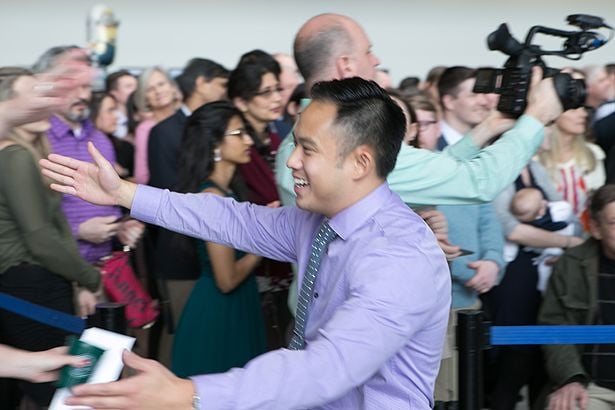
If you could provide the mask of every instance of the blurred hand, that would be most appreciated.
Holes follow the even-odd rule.
[[[85,221],[78,226],[78,238],[85,241],[98,244],[108,241],[117,233],[121,223],[116,222],[117,218],[116,216],[106,216],[104,217],[94,217]]]
[[[438,244],[444,253],[448,262],[452,261],[461,255],[461,247],[452,244],[446,239],[441,239],[436,236],[438,240]]]
[[[0,139],[11,128],[32,122],[46,119],[70,102],[65,96],[71,91],[85,82],[91,82],[93,71],[85,61],[77,59],[67,58],[60,62],[48,72],[42,73],[35,76],[36,81],[30,90],[22,92],[15,98],[0,102]]]
[[[143,410],[191,409],[192,396],[195,390],[192,381],[178,378],[158,362],[142,358],[132,352],[124,351],[123,359],[126,366],[135,370],[137,374],[120,380],[116,382],[99,384],[83,384],[72,388],[73,397],[67,399],[65,404],[90,406],[95,409]]]
[[[139,221],[132,219],[121,222],[118,232],[118,238],[121,243],[128,246],[132,248],[136,246],[137,243],[144,233],[145,225]]]
[[[565,385],[553,392],[549,397],[548,410],[577,410],[577,403],[580,410],[586,410],[588,402],[588,393],[586,388],[580,383],[574,382]]]
[[[547,78],[543,79],[543,73],[541,67],[535,66],[532,71],[532,76],[531,83],[527,98],[527,107],[524,113],[535,118],[546,125],[555,120],[562,112],[562,106],[554,87],[553,78]]]
[[[58,379],[58,370],[67,364],[76,367],[82,367],[86,365],[88,361],[78,356],[72,356],[67,354],[67,347],[58,347],[46,351],[34,352],[24,351],[0,345],[0,357],[2,357],[2,367],[0,370],[0,375],[5,376],[14,377],[36,383],[49,382]]]
[[[278,200],[274,201],[273,201],[267,204],[266,206],[270,208],[277,208],[281,206],[281,202]]]
[[[495,285],[500,268],[495,262],[488,260],[479,260],[468,263],[468,267],[475,270],[475,275],[470,280],[465,283],[465,286],[471,288],[480,294],[488,292]]]
[[[96,295],[92,292],[88,290],[83,288],[79,288],[77,292],[77,302],[79,310],[79,315],[82,317],[87,317],[87,316],[95,313],[95,309],[98,299]]]
[[[447,236],[448,232],[448,223],[446,218],[444,214],[440,211],[433,209],[428,210],[419,210],[418,214],[427,224],[436,236],[439,234]]]
[[[440,211],[433,209],[428,210],[422,210],[418,211],[418,215],[423,218],[434,234],[438,242],[438,244],[444,253],[448,261],[451,261],[461,255],[461,247],[450,244],[448,237],[448,223],[444,214]]]

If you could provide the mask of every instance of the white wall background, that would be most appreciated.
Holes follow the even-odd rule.
[[[257,48],[272,52],[281,51],[290,52],[295,31],[311,16],[324,12],[336,12],[352,16],[364,26],[384,67],[389,68],[395,82],[408,75],[424,76],[430,66],[460,64],[473,66],[486,65],[500,66],[505,60],[504,55],[486,50],[485,36],[503,22],[508,22],[512,32],[518,39],[523,39],[529,27],[536,24],[566,29],[565,16],[580,12],[602,16],[615,27],[615,0],[402,0],[307,0],[226,0],[222,1],[200,0],[108,0],[102,2],[112,7],[120,21],[116,58],[112,69],[128,66],[145,66],[158,64],[168,67],[181,67],[190,58],[195,56],[211,58],[232,69],[242,52]],[[0,65],[29,65],[49,46],[86,43],[86,17],[90,8],[101,0],[0,0]],[[580,66],[592,63],[602,64],[615,61],[615,40],[600,49],[586,54],[583,60],[571,65]],[[561,59],[550,59],[548,64],[558,67],[570,64]],[[555,45],[544,38],[544,44]]]

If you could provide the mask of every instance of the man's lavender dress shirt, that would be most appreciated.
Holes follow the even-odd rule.
[[[115,152],[111,141],[88,120],[83,122],[80,134],[76,136],[68,124],[54,115],[50,120],[51,126],[48,132],[48,138],[53,152],[62,155],[88,162],[94,162],[87,150],[87,142],[92,141],[96,147],[109,162],[115,163]],[[93,205],[72,195],[63,195],[62,208],[76,240],[79,224],[94,217],[109,216],[121,217],[121,211],[117,207]],[[111,240],[98,244],[77,240],[81,256],[90,263],[96,263],[100,258],[111,254]]]
[[[303,409],[310,408],[333,409],[429,409],[433,404],[433,388],[439,365],[451,301],[450,276],[445,258],[429,228],[383,183],[363,199],[334,216],[329,223],[339,236],[328,248],[320,267],[306,330],[306,349],[298,351],[282,349],[264,354],[252,360],[243,369],[234,369],[222,374],[196,376],[192,378],[201,400],[201,409]],[[139,185],[132,207],[132,216],[186,234],[279,260],[298,263],[301,281],[310,255],[311,242],[324,217],[295,207],[267,208],[207,194],[179,194]]]

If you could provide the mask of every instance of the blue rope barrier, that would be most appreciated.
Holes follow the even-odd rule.
[[[58,328],[77,335],[81,334],[85,327],[85,321],[81,318],[35,304],[12,296],[4,293],[0,292],[0,308],[10,311],[17,314],[53,327]]]
[[[615,325],[570,326],[566,325],[552,326],[490,326],[490,343],[492,346],[499,345],[532,345],[555,344],[615,344]]]

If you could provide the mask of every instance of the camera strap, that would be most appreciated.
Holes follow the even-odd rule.
[[[70,333],[80,335],[83,331],[85,327],[85,321],[79,317],[38,305],[10,295],[0,292],[0,308],[4,309],[19,315],[48,325],[60,329],[64,330]]]

